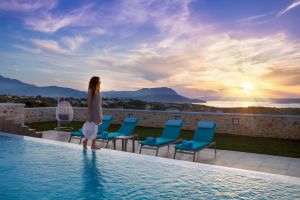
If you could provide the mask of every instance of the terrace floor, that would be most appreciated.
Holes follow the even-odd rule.
[[[249,153],[233,151],[223,150],[217,150],[217,156],[215,157],[213,149],[203,149],[196,157],[196,162],[210,164],[243,169],[264,172],[276,174],[292,176],[296,177],[300,177],[300,158],[295,158],[276,156],[260,154]],[[65,142],[69,142],[70,133],[61,131],[43,131],[43,138],[53,140]],[[158,156],[166,158],[173,158],[174,152],[174,147],[170,145],[170,150],[166,147],[162,147],[159,151]],[[192,155],[178,153],[175,158],[178,160],[192,161]],[[143,149],[142,154],[155,156],[155,150]],[[97,147],[101,148],[105,147],[106,143],[97,142]],[[128,144],[127,150],[130,152],[132,151],[132,145],[131,140]],[[117,141],[117,145],[116,146],[117,150],[121,150],[121,141]],[[139,151],[138,143],[136,141],[135,149],[135,153],[138,153]],[[79,143],[78,139],[74,138],[70,143]],[[111,141],[108,148],[113,148]]]

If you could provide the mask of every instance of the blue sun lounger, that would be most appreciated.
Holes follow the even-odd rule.
[[[215,148],[215,157],[216,155],[216,142],[213,142],[213,138],[215,133],[216,127],[216,123],[213,121],[202,121],[198,122],[197,127],[192,140],[191,141],[187,141],[185,140],[181,143],[175,146],[174,158],[175,160],[176,154],[176,153],[180,153],[193,154],[193,163],[195,160],[195,154],[201,150],[210,146],[214,146]]]
[[[113,117],[110,115],[104,115],[102,120],[102,124],[98,126],[98,134],[100,134],[105,131],[108,130],[108,129],[110,125],[113,120]],[[73,136],[74,137],[80,138],[79,144],[80,144],[82,139],[84,136],[82,132],[82,128],[81,127],[78,131],[74,132],[73,131],[70,135],[69,144]]]
[[[112,132],[112,133],[105,131],[98,135],[97,136],[96,140],[99,141],[104,141],[108,144],[106,144],[106,148],[108,147],[109,141],[113,141],[114,143],[114,149],[115,147],[115,138],[119,136],[128,136],[132,134],[135,127],[138,122],[138,118],[134,117],[128,117],[127,119],[126,117],[122,125],[117,132]]]
[[[164,146],[168,146],[169,149],[169,145],[175,142],[179,136],[183,124],[182,120],[168,120],[160,137],[156,138],[149,137],[144,141],[142,141],[140,142],[141,146],[139,153],[141,154],[142,148],[151,149],[156,150],[156,156],[157,156],[159,148]]]

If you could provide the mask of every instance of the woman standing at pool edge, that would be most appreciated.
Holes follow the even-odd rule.
[[[88,120],[89,122],[93,122],[97,125],[99,125],[101,122],[102,124],[102,110],[101,105],[100,90],[100,86],[101,82],[100,81],[100,77],[96,76],[94,76],[90,79],[88,89],[88,96],[87,100],[88,108]],[[83,148],[87,149],[87,144],[88,140],[86,137],[85,140],[83,142]],[[95,141],[93,138],[91,148],[96,150]]]

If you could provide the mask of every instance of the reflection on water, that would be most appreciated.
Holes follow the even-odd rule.
[[[209,101],[206,103],[196,103],[194,104],[207,105],[205,106],[220,107],[226,108],[235,107],[250,107],[248,106],[257,107],[266,107],[285,108],[300,108],[300,104],[298,103],[281,103],[263,102],[245,101]]]
[[[97,165],[97,155],[95,151],[88,152],[87,150],[83,150],[83,167],[82,190],[81,194],[85,194],[86,195],[82,198],[85,199],[98,199],[102,197],[103,197],[104,192],[103,179],[101,175],[101,173],[99,169],[100,165]]]
[[[0,135],[0,168],[1,172],[0,185],[0,199],[28,199],[32,200],[49,199],[78,200],[93,199],[128,199],[132,200],[175,199],[287,199],[300,199],[299,179],[279,178],[267,178],[267,174],[260,178],[260,174],[254,172],[250,173],[232,169],[219,169],[205,165],[152,157],[108,150],[93,151],[74,148],[59,145],[42,143],[37,140],[22,140],[4,136]],[[17,147],[23,145],[21,152]]]

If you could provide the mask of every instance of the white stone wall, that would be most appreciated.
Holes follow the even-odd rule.
[[[117,109],[103,109],[103,114],[110,114],[115,118],[113,123],[120,124],[125,117],[132,116],[138,117],[139,119],[138,126],[155,127],[163,127],[165,123],[168,119],[183,119],[184,123],[183,129],[194,130],[197,122],[201,120],[214,120],[217,124],[217,132],[222,133],[260,137],[268,137],[288,139],[300,139],[300,115],[278,115],[256,114],[217,113],[201,112],[177,112],[161,111]],[[25,108],[25,122],[51,121],[55,121],[55,107],[49,108]],[[87,117],[87,108],[74,108],[74,121],[85,121]]]
[[[25,123],[30,122],[38,122],[51,121],[55,121],[56,119],[56,107],[40,107],[38,108],[26,108],[24,109],[25,113]]]
[[[13,120],[14,122],[23,124],[24,122],[24,108],[25,104],[9,103],[0,103],[0,118],[2,118],[2,117],[8,120]]]

